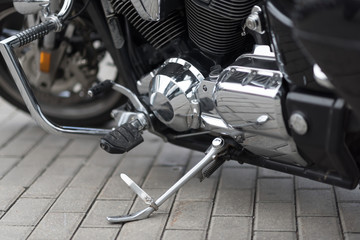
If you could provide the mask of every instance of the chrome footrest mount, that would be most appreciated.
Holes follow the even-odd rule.
[[[150,196],[125,174],[121,174],[122,179],[146,204],[150,206],[138,212],[127,215],[119,216],[112,216],[106,218],[111,223],[122,223],[144,219],[148,218],[153,212],[158,210],[159,207],[174,194],[184,185],[191,179],[199,173],[208,165],[213,161],[217,159],[218,156],[226,150],[228,146],[222,138],[216,138],[211,142],[213,143],[202,160],[191,169],[171,187],[162,195],[155,201]]]

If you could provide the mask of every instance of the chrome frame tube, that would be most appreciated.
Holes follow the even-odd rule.
[[[72,7],[73,3],[73,0],[64,0],[63,6],[62,7],[57,15],[57,17],[58,17],[60,21],[64,21],[68,16],[71,12]]]
[[[70,137],[85,135],[100,136],[105,135],[111,131],[110,129],[87,128],[64,126],[60,126],[51,122],[43,113],[30,86],[29,82],[25,73],[13,49],[19,46],[20,39],[17,35],[8,38],[0,42],[0,50],[3,57],[17,86],[22,97],[27,107],[33,118],[43,129],[52,134],[60,135]],[[70,13],[73,0],[65,0],[62,8],[59,13],[56,17],[62,22],[68,15]],[[53,24],[48,27],[52,30],[56,30],[56,26],[57,25]]]

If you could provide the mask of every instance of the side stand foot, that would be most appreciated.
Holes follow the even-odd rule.
[[[107,217],[107,220],[111,223],[122,223],[144,219],[148,218],[151,214],[155,211],[168,199],[174,194],[184,185],[206,167],[210,163],[216,159],[220,153],[222,153],[226,150],[227,146],[222,138],[215,138],[212,143],[212,144],[204,158],[190,170],[170,188],[161,196],[155,201],[142,189],[125,174],[121,174],[121,177],[130,188],[149,206],[143,210],[132,214],[121,216],[117,216]]]
[[[111,223],[121,223],[134,221],[148,218],[152,212],[153,213],[155,210],[155,209],[151,207],[149,207],[145,209],[132,214],[120,216],[111,216],[107,217],[107,220]]]

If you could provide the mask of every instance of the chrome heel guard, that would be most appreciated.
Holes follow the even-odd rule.
[[[115,216],[107,217],[107,220],[111,223],[122,223],[144,219],[149,218],[150,214],[157,210],[162,204],[174,194],[184,185],[191,179],[203,170],[206,166],[217,158],[219,154],[226,150],[227,146],[222,138],[215,138],[212,143],[212,144],[204,158],[200,160],[198,164],[197,164],[191,169],[171,187],[162,195],[155,201],[149,195],[127,176],[125,174],[121,174],[121,177],[130,188],[149,206],[143,210],[132,214],[121,216]]]

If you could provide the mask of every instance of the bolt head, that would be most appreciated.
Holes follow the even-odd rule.
[[[298,113],[293,113],[290,118],[289,120],[289,124],[290,128],[294,130],[294,132],[300,135],[305,135],[308,131],[308,125],[306,120],[303,116],[302,114]]]
[[[269,116],[267,115],[261,115],[261,116],[257,118],[257,122],[258,124],[262,124],[266,123],[269,119]]]
[[[255,30],[258,26],[258,20],[259,22],[258,16],[252,14],[252,15],[249,16],[246,20],[246,27],[251,30]]]
[[[215,148],[219,148],[223,146],[224,142],[225,141],[221,138],[215,138],[212,142],[212,146]]]

